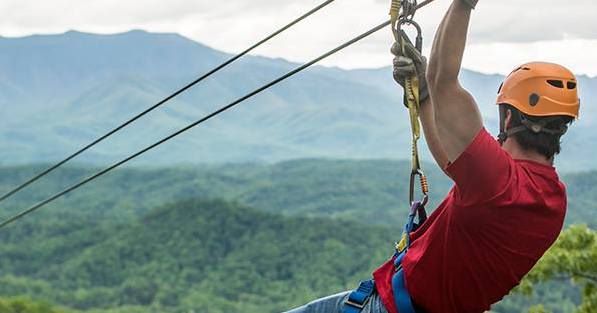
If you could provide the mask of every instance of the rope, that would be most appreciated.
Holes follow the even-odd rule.
[[[211,70],[194,81],[188,84],[149,108],[123,123],[59,162],[43,171],[1,196],[0,201],[1,202],[38,180],[52,172],[63,165],[114,134],[149,113],[158,108],[202,81],[206,79],[237,60],[250,52],[293,26],[303,20],[335,1],[336,0],[327,0],[321,4],[286,25],[260,41]]]
[[[381,24],[335,48],[307,63],[295,69],[265,85],[251,92],[214,112],[194,122],[172,134],[126,158],[104,169],[56,194],[11,217],[0,223],[0,229],[35,211],[63,196],[106,174],[111,171],[147,152],[189,130],[245,101],[279,83],[301,72],[322,60],[348,47],[390,25],[389,20]]]

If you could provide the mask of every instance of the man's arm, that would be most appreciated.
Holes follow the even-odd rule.
[[[427,74],[427,81],[433,106],[435,125],[437,137],[449,162],[454,162],[473,140],[483,126],[481,115],[474,99],[461,85],[458,78],[464,52],[471,11],[471,7],[460,0],[454,0],[442,22],[435,37]],[[425,115],[426,120],[431,118]]]
[[[444,170],[449,162],[449,160],[439,137],[436,125],[434,107],[429,97],[427,100],[421,103],[420,110],[420,119],[421,123],[424,133],[426,142],[430,151],[439,167]]]

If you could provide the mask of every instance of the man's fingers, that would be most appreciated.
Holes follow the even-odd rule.
[[[390,50],[392,54],[398,57],[403,56],[403,57],[407,57],[411,59],[416,63],[422,63],[423,61],[423,57],[419,51],[410,43],[407,41],[405,41],[404,45],[404,49],[402,44],[395,41]]]
[[[399,77],[402,78],[409,77],[416,73],[416,67],[412,60],[412,59],[400,56],[399,56],[394,59],[393,68],[394,76],[395,78]]]
[[[414,46],[409,42],[405,41],[404,46],[404,50],[402,43],[398,42],[394,42],[390,50],[393,55],[398,56],[402,55],[403,56],[408,56],[412,58],[412,54],[418,52]]]
[[[415,63],[422,63],[423,61],[423,57],[422,55],[414,46],[406,44],[405,47],[404,55],[407,57],[411,58]]]
[[[399,57],[394,58],[393,63],[394,68],[398,68],[411,69],[415,70],[416,69],[416,65],[414,61],[410,58],[401,56],[397,56]]]
[[[394,42],[390,50],[391,53],[396,56],[402,55],[402,49],[399,43],[395,42]]]
[[[402,56],[398,56],[394,58],[393,63],[394,67],[413,66],[414,64],[413,60],[410,58]]]

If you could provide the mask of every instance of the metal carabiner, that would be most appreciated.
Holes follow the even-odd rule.
[[[410,180],[409,199],[411,206],[415,203],[414,195],[415,197],[415,181],[418,176],[421,187],[422,197],[420,201],[418,201],[421,205],[425,206],[428,202],[429,198],[428,195],[429,189],[427,179],[425,175],[421,169],[416,169],[411,172]]]
[[[416,30],[417,31],[417,35],[415,41],[415,48],[420,52],[422,52],[423,44],[422,29],[418,23],[413,20],[409,18],[409,19],[403,18],[405,19],[400,19],[397,23],[395,31],[397,32],[396,37],[399,38],[398,34],[401,34],[404,39],[410,42],[410,40],[406,33],[403,31],[402,27],[405,25],[413,26]]]

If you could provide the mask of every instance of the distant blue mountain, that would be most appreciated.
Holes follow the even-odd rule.
[[[65,156],[201,75],[230,56],[176,34],[155,34],[138,30],[114,35],[97,35],[72,31],[64,34],[0,39],[0,111],[3,121],[0,125],[0,164],[11,164],[54,161]],[[409,157],[407,117],[401,104],[401,92],[392,81],[390,68],[355,70],[347,70],[317,66],[273,88],[249,101],[146,155],[133,163],[163,165],[177,163],[272,161],[311,157],[350,158],[384,158],[405,159]],[[297,66],[293,63],[278,59],[248,56],[85,154],[78,161],[102,164],[115,161],[145,146],[220,107]],[[596,99],[597,79],[581,77],[581,86],[585,106],[582,118],[566,138],[566,152],[559,161],[560,168],[570,171],[597,167],[590,157],[596,151],[594,126],[597,109],[590,104]],[[495,132],[497,126],[496,109],[493,104],[497,87],[504,77],[463,71],[463,81],[480,103],[489,128]]]

